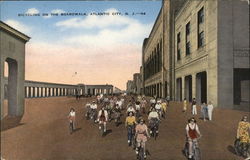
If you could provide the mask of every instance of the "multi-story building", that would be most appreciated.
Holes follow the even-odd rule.
[[[249,82],[250,78],[249,61],[249,6],[246,1],[234,0],[224,1],[219,0],[215,1],[187,1],[175,17],[175,70],[175,100],[182,100],[184,97],[190,100],[195,97],[199,103],[204,102],[212,101],[216,106],[233,108],[235,105],[240,104],[243,99],[249,103]],[[247,107],[247,103],[243,101],[242,105]]]
[[[133,93],[134,84],[132,80],[128,80],[127,83],[126,92],[129,94]]]
[[[142,82],[141,74],[139,73],[135,73],[133,76],[133,85],[134,83],[133,93],[138,94],[138,95],[141,94],[141,90]]]
[[[248,108],[249,104],[249,85],[250,81],[249,52],[249,5],[248,1],[238,0],[220,0],[210,1],[202,0],[198,1],[188,0],[164,0],[163,4],[149,37],[144,40],[142,52],[143,80],[143,90],[146,95],[162,97],[170,96],[174,100],[179,100],[196,98],[199,103],[211,101],[215,106],[233,108],[240,108],[238,107]]]

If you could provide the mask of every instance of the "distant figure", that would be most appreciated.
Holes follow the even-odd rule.
[[[167,96],[167,100],[168,106],[170,101],[170,96]]]
[[[206,120],[207,110],[207,106],[205,102],[203,102],[201,106],[201,117],[205,122]]]
[[[183,112],[186,112],[187,108],[187,102],[186,98],[184,98],[183,103]]]
[[[194,99],[193,97],[192,104],[192,115],[197,115],[196,101],[195,97]]]
[[[212,116],[213,108],[214,108],[210,100],[207,107],[208,113],[208,117],[210,121],[212,120]]]
[[[74,108],[71,108],[70,111],[69,116],[68,114],[69,123],[72,124],[72,131],[76,130],[75,129],[75,118],[76,114]]]

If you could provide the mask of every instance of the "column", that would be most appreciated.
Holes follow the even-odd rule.
[[[196,73],[192,74],[192,98],[196,98],[196,74],[194,74]]]
[[[188,99],[187,98],[186,96],[185,98],[185,91],[186,93],[185,88],[186,90],[185,85],[185,77],[183,75],[181,78],[182,82],[181,80],[182,86],[182,94],[181,92],[182,96],[182,100],[184,100],[184,98]]]
[[[32,97],[35,97],[35,87],[33,87],[33,93]]]
[[[52,96],[51,95],[51,88],[48,88],[48,97]]]
[[[28,97],[31,98],[31,87],[28,87]]]
[[[37,87],[37,97],[40,97],[40,87]]]

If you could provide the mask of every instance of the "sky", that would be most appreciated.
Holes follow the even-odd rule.
[[[161,0],[156,1],[59,1],[55,2],[51,1],[1,1],[0,18],[5,23],[31,37],[30,41],[26,45],[25,79],[29,80],[58,83],[75,84],[81,83],[88,84],[111,84],[121,89],[126,89],[126,82],[133,78],[133,74],[140,72],[141,61],[142,45],[144,38],[148,37],[161,7]],[[69,15],[69,13],[79,13],[82,15]],[[95,15],[99,13],[106,15]]]

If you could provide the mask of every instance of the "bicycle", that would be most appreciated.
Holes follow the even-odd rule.
[[[154,120],[155,119],[151,120],[150,125],[151,126],[150,129],[152,133],[151,132],[151,137],[154,137],[155,141],[158,135],[159,121],[158,119]]]
[[[105,132],[104,131],[104,122],[103,121],[99,123],[99,126],[100,134],[103,138]]]
[[[201,153],[200,149],[198,145],[198,139],[202,138],[200,137],[195,140],[197,141],[192,140],[192,153],[193,151],[192,156],[192,160],[201,160]],[[185,144],[184,150],[184,154],[188,159],[189,153],[189,145],[188,140]]]
[[[118,126],[119,126],[120,122],[120,118],[121,114],[120,112],[115,112],[114,115],[115,125]]]
[[[134,125],[128,125],[127,129],[128,131],[128,140],[130,141],[129,146],[131,146],[132,145],[135,150],[136,145],[135,136],[135,129]]]
[[[245,144],[241,142],[240,143],[240,139],[236,139],[234,143],[234,147],[236,154],[236,155],[240,156],[244,156],[242,157],[246,158],[250,157],[250,143],[245,143]]]
[[[72,120],[70,120],[69,124],[69,128],[70,134],[72,134],[74,130],[74,125]]]

